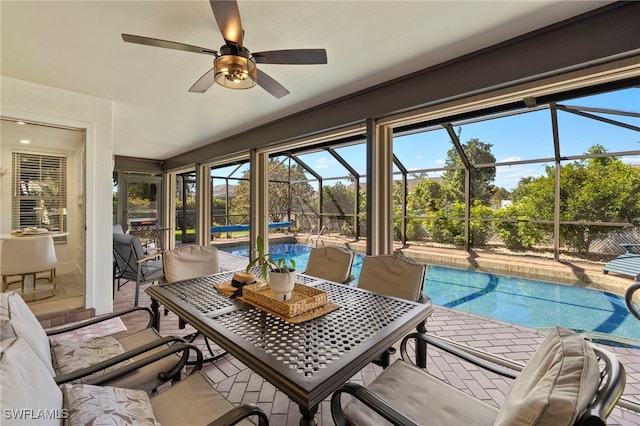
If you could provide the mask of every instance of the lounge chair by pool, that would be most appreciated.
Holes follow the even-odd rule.
[[[635,280],[640,280],[640,254],[636,254],[632,252],[633,248],[640,245],[640,244],[625,244],[621,245],[626,249],[627,252],[617,257],[608,263],[603,268],[603,273],[613,272],[619,274],[632,277]]]

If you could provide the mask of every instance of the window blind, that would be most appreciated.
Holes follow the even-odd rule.
[[[12,151],[12,158],[12,229],[21,229],[27,227],[33,227],[46,228],[53,232],[67,230],[66,216],[67,198],[67,156],[58,154]],[[66,241],[66,237],[58,237],[56,241]]]

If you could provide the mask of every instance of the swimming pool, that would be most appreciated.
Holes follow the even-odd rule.
[[[629,343],[635,346],[640,345],[640,323],[630,313],[626,307],[624,298],[610,293],[577,287],[484,273],[434,266],[430,265],[427,270],[425,285],[425,292],[431,299],[434,304],[511,323],[538,329],[552,328],[559,325],[579,331],[594,333],[602,341],[609,339]],[[298,271],[305,271],[309,251],[312,247],[292,244],[270,245],[270,252],[280,256],[287,253],[295,259]],[[357,254],[355,258],[352,273],[358,279],[363,256]],[[231,250],[232,253],[248,257],[248,249]]]

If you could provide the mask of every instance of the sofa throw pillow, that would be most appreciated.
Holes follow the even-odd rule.
[[[0,342],[0,377],[1,381],[0,400],[0,409],[2,417],[0,423],[4,426],[20,425],[25,426],[60,426],[62,420],[66,415],[63,409],[63,399],[62,394],[54,379],[38,357],[24,339],[18,338],[4,339]]]
[[[55,375],[52,365],[51,355],[49,341],[46,333],[37,319],[26,303],[18,293],[14,292],[10,292],[6,294],[6,304],[2,311],[2,315],[9,318],[2,318],[9,320],[15,336],[24,339],[45,366],[52,376]],[[5,300],[3,300],[0,305],[4,304]]]

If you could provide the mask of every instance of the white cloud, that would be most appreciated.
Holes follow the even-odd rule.
[[[338,164],[336,160],[334,158],[326,156],[325,156],[318,158],[314,167],[314,169],[327,169]]]
[[[640,156],[626,156],[620,158],[621,161],[626,164],[636,165],[640,165]]]
[[[505,162],[509,162],[520,161],[522,160],[522,158],[517,156],[513,156],[498,160],[497,161],[501,163]]]

